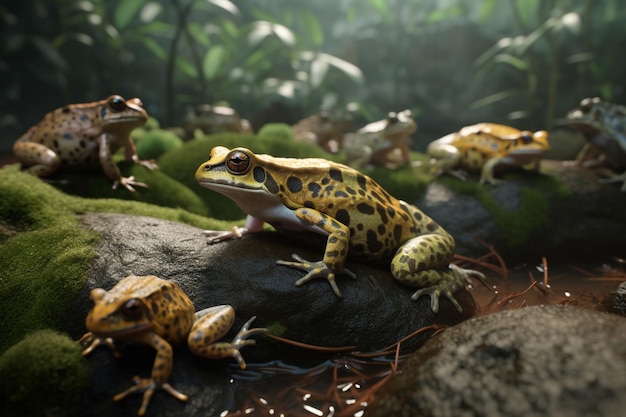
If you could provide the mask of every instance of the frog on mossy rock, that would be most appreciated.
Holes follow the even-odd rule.
[[[260,230],[265,221],[294,239],[306,239],[307,233],[328,236],[323,261],[312,262],[294,255],[295,262],[277,261],[282,264],[305,270],[307,274],[295,283],[299,286],[315,278],[326,278],[337,296],[342,297],[335,280],[335,274],[355,275],[344,266],[347,256],[366,261],[390,262],[393,275],[400,283],[419,288],[411,298],[416,299],[423,295],[430,295],[432,311],[438,312],[440,295],[445,295],[461,313],[461,307],[452,294],[463,288],[471,275],[484,280],[484,275],[476,271],[462,269],[450,263],[455,249],[454,238],[416,207],[396,199],[370,178],[347,166],[322,159],[279,158],[256,154],[245,148],[228,149],[219,146],[212,149],[209,160],[200,166],[196,172],[196,179],[200,185],[223,194],[232,199],[248,216],[246,227],[224,232],[207,231],[213,242],[239,237],[248,232]]]
[[[82,355],[87,355],[100,345],[105,344],[109,346],[117,353],[114,341],[119,341],[149,345],[157,351],[150,378],[133,378],[135,385],[115,396],[114,401],[119,400],[132,393],[143,392],[143,399],[138,414],[143,415],[155,390],[162,389],[181,401],[186,401],[189,397],[174,389],[168,382],[173,364],[173,353],[171,344],[179,344],[185,341],[193,353],[199,356],[215,359],[231,357],[235,358],[242,370],[246,368],[246,364],[238,349],[255,344],[255,340],[246,340],[251,335],[266,332],[265,328],[248,329],[255,317],[247,321],[231,342],[222,342],[218,341],[231,329],[235,319],[234,309],[227,305],[210,307],[195,313],[193,303],[175,283],[161,279],[155,276],[131,276],[122,279],[109,291],[100,288],[92,289],[90,297],[94,305],[87,315],[86,326],[89,331],[78,342],[86,347]]]
[[[447,173],[464,180],[466,176],[464,172],[456,169],[459,168],[481,172],[480,183],[498,184],[501,180],[494,178],[494,170],[500,166],[512,166],[521,167],[527,165],[532,165],[534,170],[538,170],[541,156],[549,150],[548,136],[547,132],[542,130],[537,132],[521,131],[509,126],[491,123],[481,123],[465,127],[458,132],[452,133],[430,143],[427,149],[427,154],[433,159],[432,172],[436,175]]]
[[[108,177],[113,181],[113,189],[120,185],[133,192],[133,186],[146,186],[146,184],[135,181],[133,177],[123,177],[113,158],[114,154],[123,146],[126,159],[149,169],[156,169],[157,165],[152,161],[145,161],[138,158],[130,133],[133,129],[146,123],[148,115],[138,98],[126,100],[118,95],[114,95],[98,102],[67,105],[45,115],[42,121],[32,127],[16,141],[13,147],[14,154],[27,172],[40,177],[47,177],[61,168],[74,167],[91,167],[100,166]]]
[[[621,174],[610,173],[607,178],[600,181],[605,182],[622,182],[621,190],[626,192],[626,135],[625,131],[626,119],[626,106],[604,101],[597,97],[583,99],[578,107],[568,112],[566,118],[568,125],[574,127],[583,133],[588,142],[577,158],[577,162],[582,165],[591,167],[595,165],[605,165]]]

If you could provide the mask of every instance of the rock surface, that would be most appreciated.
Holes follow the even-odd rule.
[[[464,183],[457,179],[435,180],[429,184],[423,197],[412,202],[433,218],[456,238],[458,252],[470,256],[477,256],[486,252],[484,245],[478,239],[491,245],[509,262],[536,260],[543,256],[556,259],[590,258],[614,253],[616,247],[620,247],[626,234],[626,210],[620,209],[626,205],[626,193],[620,192],[619,185],[598,183],[599,176],[594,171],[558,161],[542,161],[542,170],[546,174],[512,173],[503,177],[505,181],[500,185],[479,187],[475,185]]]
[[[378,392],[375,400],[366,410],[367,416],[490,416],[620,416],[626,407],[626,320],[618,316],[569,306],[536,306],[474,318],[447,330],[429,341],[402,365],[400,373],[395,376]]]
[[[415,302],[410,299],[413,290],[403,287],[395,282],[386,268],[378,268],[348,263],[348,267],[360,277],[356,281],[340,275],[337,282],[343,294],[342,300],[336,297],[325,280],[315,280],[300,287],[294,285],[304,272],[275,264],[276,259],[288,259],[293,251],[308,259],[320,259],[321,252],[293,245],[275,232],[267,232],[209,246],[200,229],[181,224],[145,217],[103,213],[86,213],[82,218],[85,226],[102,233],[102,239],[97,248],[98,256],[92,267],[86,286],[69,310],[62,329],[77,339],[85,332],[84,320],[90,305],[88,293],[94,287],[109,289],[120,279],[130,274],[143,275],[151,274],[176,281],[192,300],[197,310],[219,304],[232,304],[238,316],[230,336],[251,316],[258,316],[252,327],[263,327],[278,324],[284,327],[284,337],[301,342],[323,346],[355,346],[354,350],[375,351],[390,345],[419,328],[437,322],[453,324],[463,320],[475,311],[475,305],[469,291],[458,293],[457,299],[464,309],[464,315],[458,314],[450,302],[442,298],[439,315],[432,315],[429,297],[424,297]],[[151,416],[188,415],[216,415],[228,406],[232,389],[229,385],[229,373],[236,369],[234,360],[214,361],[195,357],[184,346],[175,349],[172,385],[191,397],[186,406],[164,393],[155,394],[148,410]],[[83,401],[80,415],[135,415],[140,401],[137,394],[114,404],[111,397],[130,386],[133,374],[145,377],[150,373],[154,352],[141,346],[127,346],[121,359],[115,359],[109,349],[100,346],[87,360],[93,370],[93,382]],[[308,350],[291,348],[261,336],[255,336],[258,345],[242,349],[243,357],[249,362],[280,358],[313,358],[320,355]],[[415,349],[427,339],[430,332],[402,345],[408,349]]]

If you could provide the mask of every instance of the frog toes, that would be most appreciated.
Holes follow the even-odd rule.
[[[431,287],[423,288],[416,291],[410,298],[415,301],[419,299],[423,295],[429,295],[431,300],[431,309],[434,313],[438,313],[439,307],[439,299],[442,294],[444,296],[452,303],[459,313],[463,312],[462,308],[458,302],[454,297],[450,290],[441,288],[441,286],[433,286]]]
[[[132,380],[135,385],[128,389],[114,396],[112,400],[118,401],[133,393],[143,392],[143,397],[141,405],[138,411],[138,416],[144,416],[152,396],[157,389],[162,389],[174,397],[181,401],[188,401],[188,396],[176,390],[167,382],[160,383],[151,378],[142,378],[138,376],[134,376]]]

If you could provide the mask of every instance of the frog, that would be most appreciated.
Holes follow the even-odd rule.
[[[153,160],[144,161],[138,158],[134,144],[129,133],[137,127],[144,125],[148,119],[148,114],[139,98],[125,99],[118,95],[112,95],[107,98],[96,102],[66,105],[46,114],[40,122],[32,127],[14,143],[13,152],[25,171],[42,178],[48,177],[62,168],[72,168],[101,167],[107,177],[113,181],[113,190],[120,185],[134,193],[133,186],[148,187],[145,183],[135,181],[133,177],[123,177],[112,156],[121,148],[125,147],[125,159],[152,170],[158,168]]]
[[[578,164],[586,167],[607,166],[611,171],[607,173],[608,178],[601,179],[600,182],[622,182],[621,191],[626,191],[626,106],[602,100],[599,96],[583,99],[577,107],[569,111],[566,116],[566,124],[582,132],[588,142],[583,148],[575,160]],[[613,171],[623,171],[620,175]]]
[[[334,114],[326,109],[299,121],[291,127],[296,141],[316,144],[325,150],[334,154],[338,153],[342,145],[344,133],[351,125],[353,121],[353,117],[352,113],[347,113],[343,115]]]
[[[209,159],[198,167],[195,177],[199,185],[229,197],[248,215],[245,225],[224,231],[207,230],[208,242],[212,244],[262,230],[264,223],[268,223],[278,231],[295,239],[306,240],[311,236],[321,236],[326,242],[323,259],[319,261],[309,261],[294,253],[291,260],[278,260],[277,264],[302,270],[307,273],[294,284],[300,286],[316,278],[326,279],[337,298],[343,298],[336,282],[335,275],[344,274],[356,279],[356,275],[345,266],[348,255],[354,260],[388,264],[394,278],[400,283],[418,289],[410,296],[416,301],[423,295],[429,295],[432,312],[438,313],[440,296],[447,298],[460,313],[463,309],[453,295],[464,287],[472,276],[484,280],[484,275],[477,271],[461,268],[451,262],[455,249],[455,240],[450,234],[418,208],[392,196],[371,178],[346,165],[320,158],[286,158],[254,153],[247,148],[239,147],[231,149],[217,145],[211,151]]]
[[[428,146],[426,152],[431,159],[431,170],[434,175],[439,175],[447,173],[465,181],[467,175],[465,171],[454,169],[460,168],[472,171],[480,171],[480,184],[498,184],[504,181],[495,178],[494,170],[503,166],[523,167],[528,165],[535,171],[539,170],[541,156],[550,149],[547,131],[541,130],[534,132],[526,130],[522,131],[510,126],[493,123],[479,123],[474,125],[463,127],[460,131],[452,133],[431,142]]]
[[[219,106],[207,104],[202,104],[195,107],[188,108],[185,118],[185,130],[187,138],[192,138],[197,135],[196,131],[198,130],[203,134],[210,134],[222,132],[249,133],[253,133],[253,129],[249,121],[241,117],[235,109],[227,106]]]
[[[118,401],[133,393],[143,393],[143,399],[137,415],[144,415],[154,392],[158,389],[164,390],[178,400],[187,401],[188,396],[173,388],[168,381],[173,367],[173,354],[172,345],[179,345],[186,341],[188,347],[195,355],[212,359],[234,358],[241,369],[246,369],[246,363],[239,350],[246,346],[255,344],[255,339],[247,339],[252,335],[266,332],[265,328],[250,329],[254,316],[244,324],[231,342],[220,341],[234,325],[235,313],[231,305],[218,305],[195,312],[193,303],[175,282],[150,275],[140,276],[130,275],[123,278],[109,291],[99,288],[91,289],[90,296],[93,306],[87,315],[85,323],[88,332],[83,335],[78,342],[84,349],[82,353],[85,357],[100,345],[108,345],[113,351],[115,356],[121,356],[115,342],[135,343],[150,346],[157,351],[150,378],[133,377],[134,386],[114,396],[113,400]]]
[[[345,163],[357,169],[367,167],[379,167],[396,168],[410,163],[409,136],[417,131],[417,125],[409,109],[399,112],[389,112],[385,119],[370,123],[353,133],[347,134],[344,139],[342,148],[346,156]]]

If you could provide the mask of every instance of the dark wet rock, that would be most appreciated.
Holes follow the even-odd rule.
[[[379,391],[375,400],[366,410],[367,416],[507,416],[621,416],[626,405],[626,320],[618,316],[580,308],[564,306],[537,306],[474,318],[449,329],[429,341],[402,365],[400,373],[395,376]]]
[[[437,322],[453,324],[461,321],[475,312],[475,305],[470,293],[465,291],[458,294],[457,298],[466,313],[461,316],[447,299],[441,299],[440,314],[432,315],[428,296],[415,302],[410,299],[413,290],[396,283],[386,268],[370,267],[349,262],[348,267],[360,277],[356,281],[344,276],[338,277],[338,284],[343,294],[342,300],[336,297],[325,280],[315,280],[300,287],[294,285],[304,272],[275,264],[276,259],[288,259],[294,251],[308,259],[319,259],[322,252],[298,246],[275,232],[267,232],[209,246],[200,229],[181,224],[145,217],[103,213],[86,213],[82,218],[85,226],[102,233],[102,240],[96,248],[98,256],[92,266],[86,286],[69,310],[62,329],[77,339],[85,332],[84,320],[90,305],[88,293],[94,287],[109,289],[120,279],[130,274],[141,275],[153,274],[165,279],[174,279],[190,297],[198,310],[218,304],[229,304],[235,307],[237,318],[231,337],[250,316],[258,316],[252,327],[277,326],[284,328],[283,337],[320,346],[354,346],[361,351],[375,351],[390,345],[419,328]],[[236,365],[233,360],[214,361],[195,357],[182,345],[175,350],[171,384],[191,397],[186,406],[163,392],[155,395],[148,410],[150,415],[216,415],[230,404],[232,394],[226,369],[234,372]],[[100,347],[89,356],[88,362],[93,369],[93,384],[85,396],[81,412],[85,415],[135,415],[141,400],[137,394],[114,404],[111,396],[131,386],[132,375],[149,376],[154,354],[149,348],[127,346],[121,359],[115,359],[108,348]],[[242,349],[243,357],[249,362],[277,359],[317,357],[313,351],[293,348],[257,335],[258,345]],[[427,339],[428,333],[402,345],[409,349],[415,349]]]
[[[601,301],[600,307],[602,310],[607,312],[620,315],[626,317],[626,281],[619,284],[616,290],[610,293],[606,298]]]
[[[485,247],[478,239],[491,245],[509,262],[527,261],[546,256],[552,259],[592,258],[614,252],[614,248],[622,246],[626,230],[626,211],[622,209],[626,204],[626,193],[620,191],[619,184],[598,183],[599,175],[594,171],[558,161],[542,161],[542,174],[527,172],[511,172],[503,175],[504,182],[495,186],[490,185],[480,186],[471,178],[464,182],[453,178],[440,178],[429,184],[423,197],[412,202],[433,218],[456,238],[458,253],[473,256],[486,253]]]

